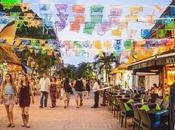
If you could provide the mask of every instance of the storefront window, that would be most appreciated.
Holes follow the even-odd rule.
[[[167,83],[168,85],[172,85],[175,81],[175,67],[174,70],[168,70],[167,73]]]
[[[166,66],[167,74],[167,85],[169,85],[169,86],[173,84],[175,81],[175,66],[171,64],[172,65],[168,65]]]

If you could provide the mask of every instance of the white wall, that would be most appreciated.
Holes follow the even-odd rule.
[[[126,82],[130,89],[131,87],[132,89],[133,84],[133,80],[132,75],[133,77],[132,72],[133,71],[125,71],[122,76],[122,85],[125,89],[126,85],[125,87],[126,84]]]
[[[155,84],[159,85],[159,75],[153,75],[149,76],[146,76],[146,78],[145,83],[146,81],[145,85],[147,86],[145,86],[147,91],[149,89],[154,85],[152,84],[157,83]]]

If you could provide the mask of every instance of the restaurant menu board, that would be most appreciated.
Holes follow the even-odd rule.
[[[171,86],[170,93],[170,105],[169,103],[170,107],[170,123],[169,121],[170,125],[170,130],[175,130],[174,125],[175,127],[175,86],[173,86],[172,88]]]
[[[0,0],[0,3],[7,4],[18,4],[22,2],[22,0]]]

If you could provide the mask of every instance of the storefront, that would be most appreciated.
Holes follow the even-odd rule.
[[[110,78],[111,76],[111,81],[110,79],[111,83],[115,86],[116,85],[120,85],[123,87],[121,88],[125,88],[127,87],[132,88],[133,83],[131,82],[133,81],[132,78],[132,73],[134,73],[130,70],[127,70],[128,66],[126,65],[121,65],[117,67],[118,68],[113,69],[110,75],[111,75]]]
[[[161,55],[157,56],[157,59],[156,64],[159,65],[163,65],[163,81],[164,93],[168,93],[167,91],[169,90],[169,86],[171,86],[175,81],[175,50],[172,50],[172,51],[165,53]]]
[[[160,54],[162,55],[155,56],[141,61],[133,63],[134,64],[129,65],[128,69],[133,71],[134,76],[133,81],[133,86],[137,86],[144,85],[146,89],[147,89],[151,88],[154,83],[162,87],[164,94],[167,93],[168,93],[169,88],[168,86],[172,85],[175,81],[175,50],[172,50],[167,52]]]
[[[3,75],[7,73],[8,72],[13,73],[17,73],[21,71],[22,71],[22,69],[19,58],[17,57],[14,51],[13,51],[11,46],[5,45],[1,45],[0,48],[0,55],[1,53],[0,58],[0,73]]]
[[[156,65],[156,57],[150,57],[150,58],[136,62],[130,65],[129,65],[128,69],[131,70],[133,70],[133,88],[136,88],[140,86],[144,86],[146,90],[150,89],[153,85],[153,84],[157,84],[157,85],[161,84],[161,79],[160,81],[161,76],[161,72],[163,68],[160,64],[160,66]]]

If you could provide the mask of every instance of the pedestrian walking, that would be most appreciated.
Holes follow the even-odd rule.
[[[21,109],[23,123],[22,127],[25,127],[30,128],[29,121],[29,109],[31,101],[31,96],[32,98],[32,103],[34,103],[34,97],[32,88],[32,84],[30,84],[30,83],[27,76],[25,75],[24,74],[21,78],[21,79],[18,86],[18,95],[19,105]]]
[[[83,105],[83,93],[82,95],[83,89],[83,81],[82,83],[81,77],[79,77],[76,82],[74,87],[76,92],[76,102],[77,108],[78,108]]]
[[[50,90],[51,104],[51,108],[57,107],[56,106],[56,102],[57,94],[57,81],[56,77],[53,77],[51,80]]]
[[[87,80],[86,85],[85,91],[86,95],[85,93],[87,99],[89,99],[90,93],[90,87],[91,83],[90,85],[90,80]]]
[[[64,108],[68,108],[69,107],[70,95],[72,91],[72,88],[68,78],[66,78],[66,79],[63,86],[64,92]]]
[[[14,84],[14,80],[13,82],[12,75],[9,73],[8,72],[5,76],[5,80],[2,83],[2,90],[1,94],[2,102],[4,103],[7,114],[8,119],[9,123],[7,127],[13,127],[11,128],[15,127],[14,123],[13,114],[13,109],[16,102],[17,104],[17,102],[16,98],[17,94],[16,86]]]
[[[40,108],[47,107],[48,95],[50,84],[50,80],[45,73],[44,73],[42,78],[40,79],[39,83],[41,95],[40,104]]]

